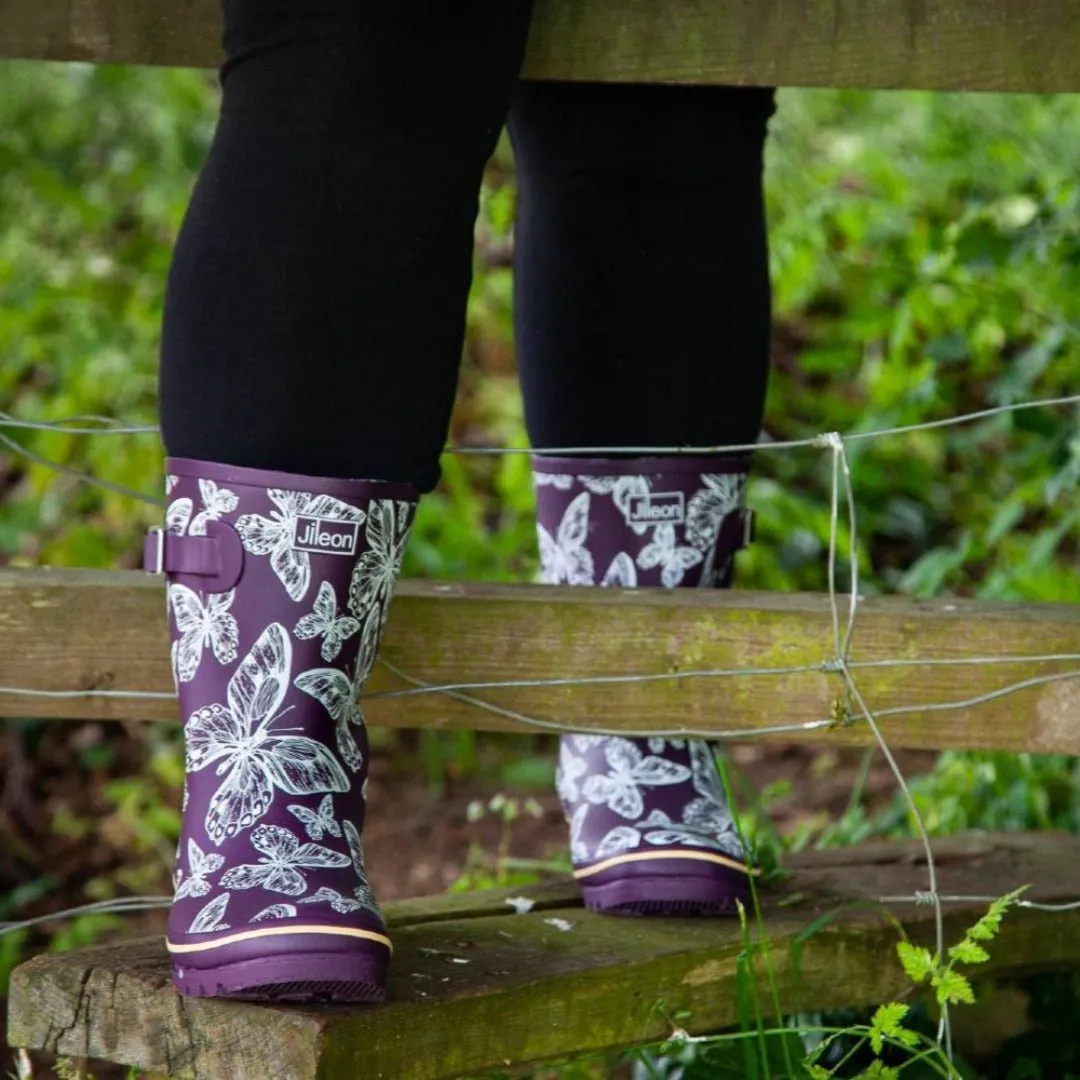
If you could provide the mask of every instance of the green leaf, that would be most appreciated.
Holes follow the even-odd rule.
[[[897,952],[905,972],[911,980],[917,983],[923,982],[934,973],[935,965],[933,958],[927,948],[915,946],[908,942],[902,941],[897,944]]]
[[[968,938],[949,948],[949,955],[955,961],[960,963],[975,964],[986,962],[989,958],[989,953],[975,942]]]
[[[961,1003],[974,1004],[974,993],[971,985],[966,977],[957,972],[947,969],[934,975],[932,983],[935,989],[938,1002],[942,1004],[956,1004]]]
[[[902,1023],[909,1011],[909,1006],[895,1002],[880,1006],[875,1013],[871,1021],[870,1042],[875,1053],[880,1054],[883,1048],[885,1037],[895,1037],[902,1029]]]

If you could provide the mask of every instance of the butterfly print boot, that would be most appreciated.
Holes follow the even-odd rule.
[[[574,873],[588,908],[615,914],[729,914],[749,898],[747,863],[710,745],[701,740],[567,735],[561,739],[557,787],[570,830]],[[670,457],[595,460],[535,457],[534,471],[543,580],[551,584],[722,588],[730,582],[734,554],[749,540],[750,514],[743,508],[748,464],[745,459]]]
[[[179,459],[168,460],[166,528],[150,532],[145,550],[146,569],[166,575],[173,667],[185,731],[186,763],[183,815],[167,941],[175,986],[182,994],[290,1001],[372,1002],[381,1000],[391,944],[364,872],[362,844],[368,745],[358,694],[373,664],[417,501],[409,487],[370,481],[314,478]]]

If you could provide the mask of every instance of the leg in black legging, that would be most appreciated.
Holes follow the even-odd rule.
[[[536,446],[651,446],[741,444],[756,441],[761,421],[768,366],[770,297],[762,190],[762,152],[773,93],[756,89],[521,83],[510,118],[521,193],[514,249],[517,346],[529,433]]]
[[[302,0],[225,0],[227,58],[221,122],[179,238],[168,286],[162,348],[161,409],[164,439],[169,455],[324,476],[362,476],[411,483],[423,490],[433,486],[454,392],[470,275],[473,226],[481,174],[504,120],[522,56],[530,5],[520,0]]]
[[[511,120],[520,186],[515,285],[518,354],[530,437],[536,446],[598,448],[591,456],[539,456],[535,461],[539,533],[544,579],[574,585],[714,587],[729,583],[733,553],[745,542],[746,455],[614,454],[609,448],[710,446],[754,443],[759,432],[768,367],[769,286],[761,180],[763,141],[772,103],[770,92],[732,89],[521,84]],[[747,857],[708,746],[699,740],[575,736],[562,737],[557,785],[570,828],[573,865],[587,906],[612,914],[729,914],[749,902]],[[656,717],[658,726],[680,726],[688,717]]]

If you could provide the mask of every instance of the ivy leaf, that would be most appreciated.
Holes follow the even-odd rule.
[[[909,1006],[899,1003],[889,1003],[879,1007],[872,1018],[870,1036],[871,1047],[875,1053],[880,1055],[884,1047],[885,1037],[895,1037],[903,1030],[902,1023],[909,1011]]]
[[[974,993],[970,983],[966,977],[957,972],[949,970],[944,970],[934,976],[931,983],[935,988],[938,1002],[942,1004],[946,1003],[955,1004],[961,1003],[974,1004]]]
[[[917,983],[923,982],[933,974],[935,966],[933,958],[927,948],[914,946],[908,942],[902,941],[897,944],[897,952],[905,972],[911,980]]]

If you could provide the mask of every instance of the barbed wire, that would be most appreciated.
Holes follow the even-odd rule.
[[[968,664],[1027,664],[1078,661],[1080,654],[1064,653],[1017,657],[903,658],[856,662],[849,659],[859,620],[859,527],[855,491],[847,449],[849,443],[951,427],[1031,409],[1080,405],[1080,394],[1001,405],[952,417],[872,431],[826,432],[812,438],[741,445],[680,447],[571,447],[549,448],[450,446],[445,452],[460,455],[522,454],[554,456],[646,455],[651,456],[733,454],[814,448],[831,452],[831,472],[827,580],[833,651],[816,664],[763,668],[714,669],[646,674],[430,684],[382,657],[379,662],[409,688],[360,695],[361,700],[380,700],[436,693],[529,727],[559,733],[581,731],[596,734],[724,739],[814,732],[860,722],[866,725],[896,782],[925,857],[928,888],[906,896],[882,898],[883,902],[924,904],[934,908],[935,947],[938,958],[945,954],[943,902],[992,899],[941,894],[931,838],[906,778],[878,724],[878,718],[916,713],[970,708],[1028,688],[1060,680],[1080,678],[1080,670],[1034,676],[964,700],[871,709],[854,676],[859,670],[892,666],[956,666]],[[737,678],[802,674],[839,675],[843,689],[844,715],[803,722],[729,731],[668,728],[651,732],[600,729],[527,715],[465,692],[472,690],[626,684],[704,678]],[[21,420],[8,413],[0,413],[0,428],[44,430],[74,435],[127,435],[156,433],[154,426],[125,424],[100,415],[47,422]],[[16,923],[0,923],[0,934],[26,928],[70,914],[135,911],[167,906],[168,897],[135,897],[124,900],[103,902]],[[176,698],[174,693],[125,690],[48,690],[3,685],[0,694],[59,699],[88,698],[162,700]],[[52,462],[0,431],[0,445],[75,479],[161,507],[164,501]],[[848,545],[846,603],[842,601],[839,583],[841,517],[845,518]],[[937,1037],[949,1059],[953,1060],[949,1008],[943,1006]],[[1080,901],[1054,905],[1022,900],[1019,904],[1048,912],[1080,909]]]

